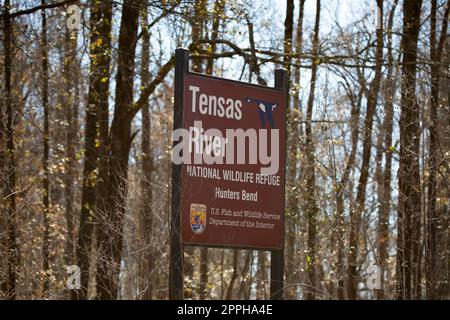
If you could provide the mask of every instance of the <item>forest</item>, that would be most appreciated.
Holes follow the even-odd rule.
[[[169,282],[172,178],[172,134],[174,122],[175,49],[182,47],[190,51],[190,71],[261,85],[274,86],[275,68],[287,70],[286,155],[284,265],[284,300],[450,300],[450,63],[449,0],[23,0],[1,0],[0,39],[0,300],[165,300],[171,298]],[[184,299],[205,300],[270,300],[271,253],[263,250],[227,249],[184,246]],[[77,289],[68,285],[75,275],[79,281]]]

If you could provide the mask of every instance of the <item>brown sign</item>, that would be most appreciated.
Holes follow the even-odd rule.
[[[181,142],[173,149],[173,157],[182,157],[181,188],[181,239],[184,244],[263,249],[279,249],[283,248],[284,230],[285,143],[286,95],[281,89],[253,85],[207,76],[188,73],[184,75],[183,130],[174,134],[174,140]]]

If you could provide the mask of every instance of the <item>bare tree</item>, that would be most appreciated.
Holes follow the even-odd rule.
[[[402,49],[403,53],[402,68],[402,85],[400,131],[400,166],[398,175],[399,183],[398,234],[397,241],[397,299],[419,298],[418,274],[419,270],[418,260],[420,236],[421,187],[419,157],[420,147],[419,105],[416,100],[416,87],[417,46],[420,27],[420,16],[422,1],[403,1],[403,28]]]
[[[395,10],[399,0],[395,0],[389,14],[387,28],[388,32],[387,43],[387,73],[384,86],[384,100],[385,118],[382,132],[384,136],[384,146],[383,151],[385,154],[385,161],[384,170],[382,170],[379,184],[380,192],[380,202],[378,222],[378,262],[381,269],[381,289],[377,291],[377,299],[384,299],[386,291],[385,284],[385,277],[387,270],[389,235],[389,218],[391,207],[391,188],[392,164],[394,149],[393,144],[394,108],[394,97],[396,92],[395,77],[395,69],[393,49],[393,29]]]
[[[364,123],[363,140],[363,157],[359,181],[357,189],[356,208],[350,210],[349,254],[348,259],[348,285],[347,294],[349,299],[353,300],[357,298],[358,269],[358,264],[357,260],[358,256],[359,230],[361,226],[361,216],[364,211],[366,194],[366,189],[369,172],[370,159],[372,142],[372,135],[373,119],[377,103],[379,89],[381,76],[383,48],[383,30],[382,26],[383,16],[383,0],[377,0],[378,13],[377,32],[377,41],[375,62],[376,66],[374,79],[371,84],[369,95],[367,98],[367,106],[366,115]]]

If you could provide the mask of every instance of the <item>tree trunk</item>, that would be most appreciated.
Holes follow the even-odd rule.
[[[294,4],[294,0],[286,0],[286,14],[284,24],[284,50],[283,67],[287,70],[288,76],[287,75],[288,83],[288,87],[290,90],[290,85],[291,81],[290,77],[291,73],[292,53],[292,46],[293,26]],[[287,105],[289,107],[289,100]]]
[[[437,0],[432,0],[431,15],[430,49],[431,69],[431,90],[430,99],[429,152],[428,203],[427,212],[426,263],[426,291],[428,299],[436,299],[437,281],[438,272],[437,271],[437,256],[436,247],[437,245],[436,238],[439,227],[439,218],[437,214],[437,207],[436,203],[437,191],[437,178],[439,154],[439,136],[438,132],[439,120],[439,91],[442,54],[447,33],[448,19],[450,2],[447,0],[447,6],[442,23],[442,29],[438,45],[436,47],[436,29],[437,7]]]
[[[305,175],[305,203],[307,222],[308,222],[307,261],[306,269],[307,275],[306,299],[311,300],[315,300],[316,296],[315,291],[316,276],[315,267],[316,262],[315,260],[317,225],[317,216],[319,209],[316,201],[315,174],[315,144],[312,129],[312,119],[318,66],[316,61],[319,53],[319,30],[320,22],[321,0],[316,0],[316,11],[313,40],[313,56],[311,70],[310,91],[307,104],[307,109],[305,131],[306,136],[305,147],[306,156]]]
[[[210,49],[210,54],[215,54],[217,45],[215,41],[217,40],[219,33],[219,29],[220,25],[223,20],[222,18],[224,11],[226,2],[222,0],[215,0],[213,12],[214,12],[212,24],[212,29],[210,37],[211,42]],[[206,73],[213,76],[214,63],[214,59],[210,58],[212,59],[208,59],[206,69]]]
[[[125,211],[127,192],[128,166],[128,157],[133,136],[131,134],[131,119],[130,112],[133,101],[134,62],[137,37],[139,10],[140,6],[138,0],[129,0],[123,2],[122,16],[120,29],[118,55],[118,66],[116,80],[115,111],[111,127],[110,155],[109,170],[110,174],[109,181],[108,207],[102,216],[99,224],[98,235],[97,295],[101,299],[115,299],[118,293],[118,276],[120,268],[123,234],[123,222]]]
[[[262,85],[267,86],[267,83],[264,78],[261,77],[260,70],[257,59],[256,54],[256,47],[254,37],[254,33],[253,24],[250,20],[246,14],[247,25],[249,34],[249,41],[251,53],[250,57],[249,66],[249,82],[253,81],[252,80],[253,74],[255,74],[256,75],[258,84]]]
[[[15,153],[12,96],[11,79],[12,57],[12,21],[10,17],[10,0],[5,0],[4,5],[3,24],[4,34],[4,51],[5,99],[4,108],[6,121],[2,123],[2,127],[5,122],[5,129],[1,134],[1,138],[6,140],[6,147],[3,151],[3,159],[5,167],[4,183],[3,190],[2,201],[5,211],[7,225],[6,232],[6,240],[7,262],[5,292],[7,300],[15,300],[17,295],[16,290],[18,255],[18,250],[16,236],[17,225],[16,224],[16,209],[15,186],[16,182],[15,165]]]
[[[395,69],[393,51],[392,35],[393,25],[395,14],[395,10],[399,0],[395,0],[391,9],[388,20],[387,58],[388,62],[384,94],[385,98],[385,116],[383,134],[385,138],[384,143],[385,163],[383,173],[382,171],[381,191],[379,195],[380,200],[377,235],[378,241],[378,260],[382,275],[381,280],[381,289],[377,291],[376,295],[377,299],[386,299],[385,277],[387,272],[389,235],[389,218],[391,207],[391,184],[393,148],[392,144],[393,136],[393,117],[394,113],[393,106],[396,89],[395,84]]]
[[[95,213],[95,219],[97,227],[95,231],[97,235],[97,266],[102,263],[109,263],[100,259],[106,258],[102,255],[102,245],[104,240],[103,236],[105,231],[106,226],[104,222],[112,205],[109,198],[110,178],[110,152],[109,111],[109,90],[110,74],[111,52],[112,50],[111,39],[113,7],[113,2],[104,2],[100,7],[100,15],[101,19],[98,26],[98,45],[96,54],[97,58],[96,63],[98,63],[98,78],[96,79],[97,97],[96,106],[98,133],[98,164],[98,179],[96,184]],[[102,294],[99,290],[99,283],[97,282],[97,297]],[[97,269],[97,280],[99,271]]]
[[[363,156],[359,181],[357,189],[356,208],[350,210],[350,224],[349,245],[348,268],[348,285],[347,294],[349,299],[353,300],[357,299],[358,271],[358,264],[357,260],[358,256],[358,248],[361,217],[364,211],[365,204],[366,190],[369,172],[372,138],[373,118],[376,108],[381,75],[383,48],[383,31],[382,27],[383,11],[383,0],[377,0],[378,13],[377,39],[375,76],[370,89],[367,105],[366,116],[364,125],[363,148]]]
[[[294,68],[293,101],[293,109],[288,119],[289,128],[290,130],[288,160],[289,164],[288,183],[288,201],[287,222],[286,275],[286,297],[289,299],[296,299],[297,285],[294,284],[297,280],[297,273],[295,269],[297,265],[296,252],[296,239],[297,225],[299,217],[298,206],[298,196],[299,192],[298,187],[298,169],[297,169],[299,157],[299,145],[298,141],[301,134],[299,122],[301,118],[300,113],[300,102],[299,98],[300,82],[300,57],[302,46],[304,8],[305,0],[300,0],[300,4],[296,35],[295,52],[298,56],[296,60],[297,64]]]
[[[203,246],[200,250],[200,274],[199,295],[199,299],[202,300],[206,299],[207,295],[208,273],[208,248],[204,247]]]
[[[204,24],[206,19],[207,11],[207,0],[195,0],[194,8],[191,25],[192,31],[192,39],[194,46],[194,54],[201,50],[202,46],[196,42],[203,39]],[[192,62],[192,70],[199,73],[203,72],[203,62],[201,58],[193,57]]]
[[[90,52],[91,62],[89,80],[89,89],[86,110],[85,139],[85,146],[81,208],[78,242],[76,249],[76,256],[81,272],[81,289],[76,291],[72,291],[72,299],[88,299],[90,260],[90,256],[93,237],[93,231],[94,215],[96,204],[96,186],[99,182],[104,183],[104,180],[101,181],[96,177],[101,174],[97,166],[97,159],[100,147],[107,149],[103,141],[106,128],[106,136],[108,136],[108,97],[110,48],[111,17],[112,13],[112,3],[94,2],[91,6],[91,15],[90,19],[92,28],[90,36]],[[97,120],[99,124],[100,140],[102,137],[102,143],[98,150],[96,146],[97,132]],[[99,162],[107,160],[104,154]]]
[[[65,52],[64,67],[63,71],[65,84],[64,103],[64,107],[66,111],[66,123],[67,127],[66,138],[66,156],[64,182],[65,206],[65,212],[67,232],[67,238],[65,252],[65,261],[67,265],[71,265],[74,261],[75,246],[74,239],[74,186],[76,161],[75,157],[77,137],[79,128],[77,120],[78,116],[78,106],[76,94],[76,90],[73,86],[79,82],[79,63],[76,55],[77,39],[77,33],[66,28],[65,37]]]
[[[249,293],[251,281],[250,282],[251,272],[250,267],[252,264],[252,259],[254,251],[252,250],[245,250],[246,256],[244,261],[244,265],[241,271],[241,279],[239,289],[239,296],[238,294],[239,299],[244,300],[249,300]]]
[[[142,106],[142,138],[141,142],[142,156],[142,165],[143,177],[141,181],[142,199],[142,207],[141,218],[143,222],[143,237],[144,241],[143,245],[145,249],[143,253],[143,258],[141,262],[143,265],[144,275],[143,273],[145,291],[143,295],[143,300],[151,300],[153,293],[152,275],[154,262],[153,261],[152,230],[153,221],[152,200],[152,175],[154,170],[152,149],[151,146],[151,121],[148,101]],[[148,85],[150,77],[149,72],[150,46],[150,34],[147,27],[148,23],[148,9],[144,7],[141,17],[142,21],[141,25],[143,34],[142,39],[141,81],[143,87]]]
[[[359,134],[359,121],[363,92],[362,88],[359,92],[357,97],[355,98],[351,85],[346,82],[347,86],[348,96],[351,103],[351,117],[350,121],[351,131],[351,150],[341,178],[337,183],[336,188],[336,212],[335,223],[337,231],[336,231],[337,261],[336,267],[337,279],[337,292],[339,301],[345,298],[344,290],[345,266],[344,264],[345,234],[346,225],[344,217],[344,199],[346,191],[345,189],[348,184],[352,170],[354,169],[357,151]]]
[[[226,291],[225,300],[229,300],[233,299],[233,294],[234,284],[238,276],[239,255],[240,251],[241,250],[233,250],[233,273],[232,273],[230,281]]]
[[[42,10],[42,42],[41,46],[42,54],[42,101],[44,117],[43,146],[43,224],[44,228],[43,241],[43,269],[44,275],[42,293],[42,298],[47,298],[49,288],[50,270],[50,251],[49,247],[50,235],[50,222],[49,179],[49,109],[48,86],[49,79],[48,56],[47,31],[47,20],[45,10]],[[45,0],[42,0],[40,4],[45,5]]]
[[[256,289],[256,299],[259,300],[268,300],[267,287],[268,282],[267,275],[268,274],[266,265],[267,261],[267,252],[262,250],[257,251],[258,257],[258,262],[256,274],[257,278]]]
[[[402,83],[400,129],[400,160],[398,177],[399,181],[399,195],[397,251],[397,299],[408,299],[417,297],[417,282],[416,275],[418,270],[417,259],[420,239],[419,228],[421,208],[421,190],[419,157],[420,141],[419,107],[417,103],[415,94],[416,80],[416,69],[418,37],[420,28],[420,16],[422,0],[403,2],[403,27],[402,50],[403,54],[402,69]]]

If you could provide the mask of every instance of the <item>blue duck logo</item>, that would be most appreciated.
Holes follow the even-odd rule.
[[[256,105],[258,115],[262,128],[266,128],[266,123],[268,123],[271,129],[275,129],[276,127],[273,118],[272,113],[276,108],[279,104],[248,97],[243,100],[247,103],[252,103]]]

